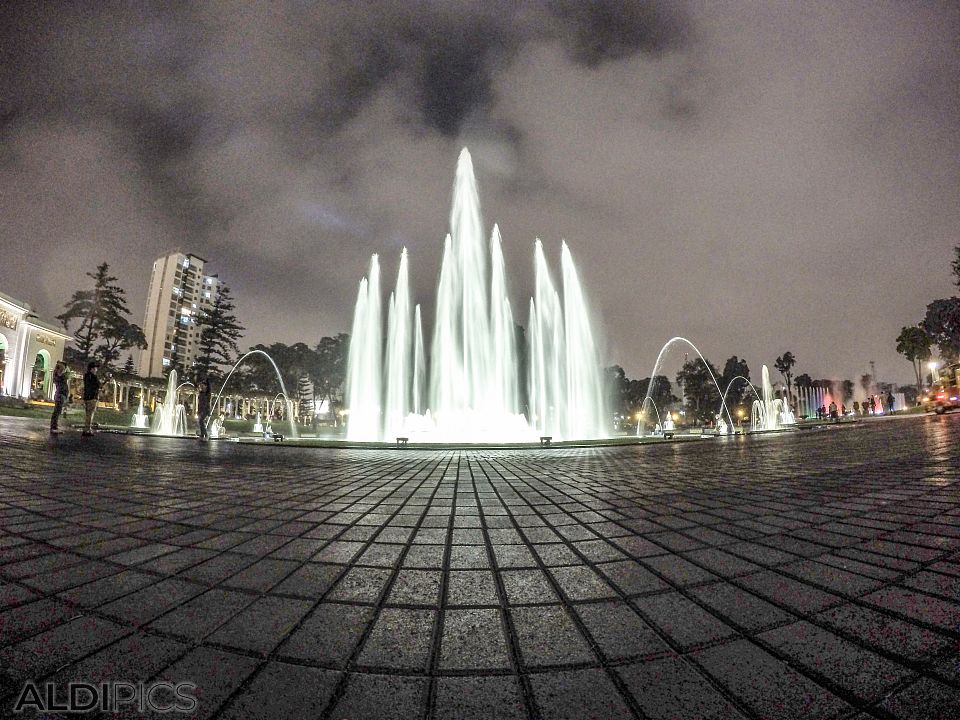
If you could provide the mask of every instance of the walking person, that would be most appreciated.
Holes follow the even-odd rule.
[[[101,386],[101,382],[98,376],[97,371],[99,367],[99,363],[95,360],[88,363],[87,370],[83,377],[83,398],[85,410],[85,418],[82,436],[92,436],[93,432],[92,427],[94,415],[96,410]]]
[[[52,380],[55,389],[54,394],[54,407],[50,423],[50,433],[57,434],[61,432],[58,426],[59,420],[65,404],[69,401],[69,395],[66,366],[62,361],[58,361],[53,369]]]
[[[203,441],[208,439],[208,429],[207,425],[210,417],[210,409],[211,393],[209,385],[206,380],[201,380],[198,384],[197,388],[198,414],[198,440]]]

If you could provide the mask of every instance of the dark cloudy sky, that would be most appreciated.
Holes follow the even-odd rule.
[[[788,348],[798,357],[797,372],[855,378],[875,359],[880,378],[910,381],[911,369],[892,349],[900,326],[919,321],[929,300],[951,294],[949,260],[960,237],[960,11],[954,2],[671,2],[440,0],[113,3],[99,0],[73,3],[7,2],[0,17],[0,290],[30,302],[51,318],[99,261],[108,260],[128,292],[136,322],[141,322],[151,260],[176,247],[205,256],[234,289],[248,343],[305,340],[349,330],[357,283],[372,253],[380,250],[386,276],[394,275],[401,246],[409,247],[417,300],[432,303],[458,150],[468,144],[475,159],[486,223],[501,223],[515,304],[525,309],[531,283],[533,239],[539,235],[557,265],[561,238],[570,242],[596,313],[603,318],[609,362],[619,362],[631,376],[646,376],[661,344],[675,333],[690,337],[716,363],[737,352],[756,370]]]

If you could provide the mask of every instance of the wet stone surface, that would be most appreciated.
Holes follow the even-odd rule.
[[[198,717],[360,720],[371,718],[956,718],[960,710],[960,415],[885,420],[784,434],[635,447],[515,450],[345,450],[243,445],[103,434],[87,439],[72,431],[51,439],[37,421],[0,417],[0,715],[7,716],[26,679],[63,685],[72,680],[189,681],[197,684]]]

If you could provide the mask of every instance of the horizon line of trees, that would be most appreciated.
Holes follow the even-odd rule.
[[[724,363],[722,371],[710,362],[699,357],[683,362],[672,383],[666,375],[636,379],[628,378],[622,366],[614,365],[603,369],[610,409],[628,423],[637,421],[648,395],[658,409],[678,403],[696,422],[712,422],[721,407],[721,392],[726,391],[727,408],[749,407],[757,396],[762,396],[762,388],[752,381],[746,360],[732,354]],[[125,293],[105,262],[86,274],[93,282],[93,288],[75,291],[57,318],[75,338],[64,359],[81,365],[95,358],[106,368],[132,378],[138,377],[131,352],[149,348],[142,329],[130,321]],[[249,348],[267,353],[275,362],[283,382],[281,386],[272,364],[259,354],[251,355],[234,373],[227,388],[232,392],[280,393],[282,386],[290,398],[295,397],[304,377],[314,385],[314,396],[333,412],[344,405],[349,339],[347,332],[321,338],[314,347],[303,342],[258,344]],[[242,354],[239,343],[245,330],[236,315],[236,308],[228,286],[222,285],[209,311],[198,314],[195,319],[200,331],[197,356],[191,368],[184,367],[175,354],[165,376],[174,368],[185,379],[205,378],[219,384]],[[931,302],[923,323],[903,328],[896,349],[913,363],[920,392],[922,363],[930,359],[930,347],[936,342],[943,355],[960,351],[960,297]],[[790,404],[796,406],[796,389],[821,388],[840,395],[841,402],[852,401],[855,385],[851,380],[814,379],[805,373],[794,376],[796,357],[790,350],[777,357],[773,367],[781,374]],[[875,379],[867,374],[860,376],[860,385],[869,395]],[[952,268],[960,287],[960,246]],[[115,366],[123,351],[129,352],[121,369]],[[895,387],[884,382],[878,391],[891,392]],[[520,339],[524,330],[518,325]]]

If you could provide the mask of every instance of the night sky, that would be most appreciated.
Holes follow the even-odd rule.
[[[432,306],[458,151],[466,144],[475,159],[485,222],[501,224],[516,315],[524,317],[532,282],[532,244],[539,235],[558,274],[560,240],[568,240],[604,332],[607,363],[621,363],[632,377],[645,377],[662,343],[677,333],[691,338],[717,365],[734,352],[746,358],[755,374],[787,349],[796,354],[798,374],[856,378],[875,360],[879,379],[911,382],[912,368],[893,350],[900,327],[921,320],[928,301],[953,294],[949,265],[960,236],[960,6],[952,2],[657,3],[568,0],[533,2],[390,0],[383,2],[3,2],[0,18],[0,291],[28,301],[49,320],[98,263],[107,260],[127,291],[135,323],[142,323],[151,261],[175,248],[205,256],[232,288],[247,335],[243,344],[306,341],[349,330],[357,285],[374,251],[392,280],[402,246],[409,247],[416,300]]]

